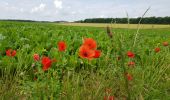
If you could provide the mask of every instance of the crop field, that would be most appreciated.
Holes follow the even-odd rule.
[[[0,99],[5,100],[80,100],[170,100],[170,44],[170,25],[141,25],[141,29],[137,31],[137,25],[129,25],[113,24],[113,28],[106,28],[108,25],[100,24],[81,25],[79,24],[59,24],[49,23],[27,22],[0,21]],[[92,25],[97,27],[91,27]]]
[[[60,23],[59,25],[74,26],[79,26],[94,27],[101,27],[112,26],[112,28],[121,28],[126,29],[124,28],[133,29],[137,29],[138,28],[138,24],[114,24],[114,22],[111,26],[109,23]],[[170,25],[166,25],[152,24],[141,24],[140,27],[142,29],[150,29],[165,28],[169,28],[170,30]]]

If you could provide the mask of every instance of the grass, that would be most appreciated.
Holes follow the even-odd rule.
[[[114,96],[116,100],[128,99],[128,93],[130,93],[131,100],[169,100],[170,90],[170,46],[165,47],[161,44],[165,41],[170,42],[170,33],[169,26],[164,27],[161,25],[154,25],[155,28],[148,29],[148,27],[140,30],[135,47],[132,47],[137,29],[133,29],[136,25],[132,25],[132,29],[120,29],[125,27],[127,25],[120,25],[113,28],[113,38],[111,39],[107,36],[105,26],[99,27],[103,23],[96,27],[91,27],[87,24],[89,27],[79,26],[62,25],[46,23],[32,23],[10,22],[0,22],[0,96],[2,100],[11,99],[39,99],[82,100],[102,100],[107,95]],[[102,50],[102,54],[100,58],[89,61],[85,59],[80,58],[78,54],[79,52],[79,47],[81,46],[83,37],[90,37],[97,41],[98,47],[97,49]],[[34,62],[33,55],[37,52],[41,57],[44,55],[57,59],[57,62],[53,63],[49,71],[43,72],[41,62]],[[57,46],[57,41],[65,41],[67,45],[67,48],[65,52],[59,52]],[[7,57],[5,51],[9,48],[17,51],[16,57]],[[126,85],[124,74],[124,71],[132,74],[134,80],[128,81]],[[128,50],[135,52],[135,58],[129,58],[125,55]],[[129,68],[126,64],[130,61],[135,61],[135,66]],[[153,50],[157,47],[161,48],[161,51],[157,53]],[[119,56],[123,57],[120,61],[116,59]],[[105,92],[106,89],[112,89],[109,93]],[[33,80],[36,76],[37,80]]]

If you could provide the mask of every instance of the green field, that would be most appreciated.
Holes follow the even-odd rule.
[[[113,36],[111,39],[107,34],[106,25],[102,24],[71,24],[37,23],[19,22],[1,21],[0,24],[0,99],[5,100],[33,100],[31,99],[40,100],[102,100],[107,96],[114,96],[115,100],[170,100],[170,46],[163,46],[162,42],[166,42],[170,43],[170,25],[146,25],[137,33],[137,25],[130,25],[129,27],[126,25],[114,24],[112,30]],[[97,43],[97,49],[101,51],[101,57],[88,60],[79,56],[79,49],[83,42],[83,38],[93,38]],[[56,59],[56,61],[51,64],[50,68],[46,71],[41,70],[43,66],[41,60],[44,55],[52,59]],[[62,52],[58,51],[57,43],[64,40],[67,46],[66,51]],[[17,51],[16,56],[7,56],[6,51],[10,49]],[[135,54],[135,58],[130,58],[126,55],[129,50]],[[40,57],[40,61],[34,61],[33,55],[37,53]],[[128,65],[129,62],[135,62],[135,65],[131,66]],[[131,75],[132,80],[128,78],[126,72]],[[155,48],[160,48],[160,52],[155,52]]]

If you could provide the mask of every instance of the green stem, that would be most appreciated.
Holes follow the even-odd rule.
[[[125,74],[127,70],[126,71],[126,66],[124,64],[125,60],[124,56],[122,52],[123,51],[122,47],[121,43],[122,44],[120,40],[119,39],[120,52],[121,58],[122,58],[121,62],[121,66],[123,69],[123,73],[125,84],[126,91],[128,95],[127,100],[131,100],[131,97],[129,89],[129,84]]]
[[[126,77],[126,75],[124,75],[126,73],[126,69],[124,63],[124,58],[121,52],[122,60],[121,65],[123,69],[124,81],[125,81],[125,87],[128,94],[128,96],[127,100],[131,100],[131,97],[129,89],[129,85],[128,81]]]

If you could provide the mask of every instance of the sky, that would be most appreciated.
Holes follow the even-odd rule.
[[[20,19],[27,20],[48,21],[73,21],[82,20],[88,18],[111,18],[109,17],[118,18],[127,17],[127,12],[129,17],[134,17],[132,18],[141,17],[148,7],[151,7],[147,14],[146,13],[145,17],[155,16],[160,17],[166,16],[170,16],[170,0],[0,0],[0,19]]]

